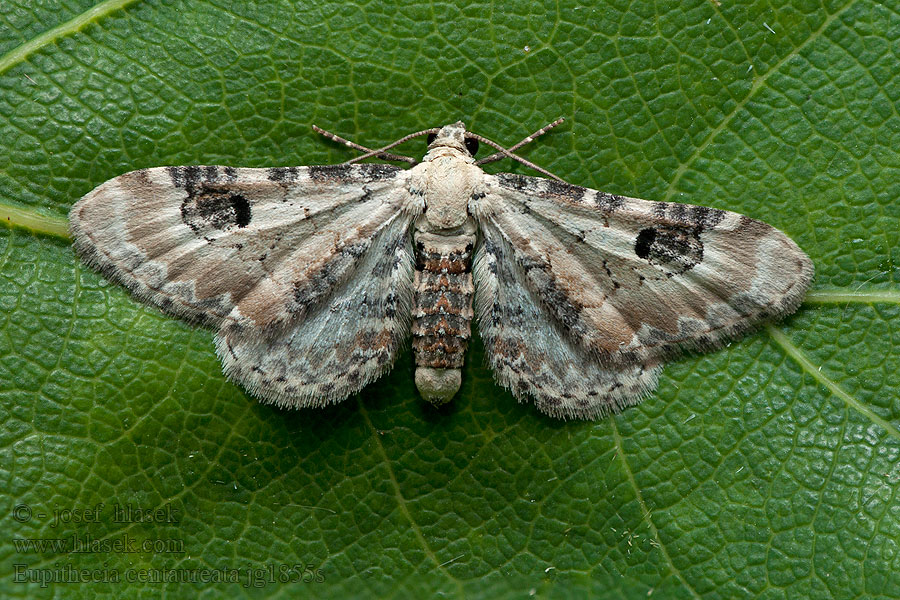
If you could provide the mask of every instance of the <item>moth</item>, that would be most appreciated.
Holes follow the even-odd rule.
[[[317,130],[366,153],[340,165],[262,168],[183,166],[141,169],[108,180],[79,200],[70,211],[70,227],[76,250],[87,263],[143,300],[174,316],[217,329],[215,345],[226,375],[264,402],[290,407],[317,407],[341,401],[388,371],[411,335],[416,366],[415,383],[424,398],[437,405],[449,401],[461,386],[461,370],[475,317],[495,379],[520,401],[532,401],[540,411],[559,418],[594,419],[635,404],[655,388],[662,363],[682,350],[711,350],[766,321],[795,311],[814,276],[811,260],[789,237],[766,223],[732,212],[686,204],[647,201],[570,185],[513,153],[558,123],[559,119],[508,149],[467,130],[462,122],[417,132],[375,151]],[[485,173],[480,165],[508,156],[549,177]],[[429,135],[428,150],[421,162],[386,152],[393,146],[420,135]],[[386,164],[354,164],[370,156],[410,162],[408,169]],[[477,142],[487,143],[499,152],[476,162]]]

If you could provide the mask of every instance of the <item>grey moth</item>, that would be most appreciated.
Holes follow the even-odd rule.
[[[497,382],[547,414],[561,418],[594,419],[635,404],[656,387],[662,362],[683,350],[711,350],[766,321],[792,313],[801,302],[814,274],[811,260],[788,236],[763,222],[736,213],[699,206],[634,199],[567,184],[558,179],[483,172],[481,164],[505,157],[521,160],[513,151],[559,122],[555,122],[508,149],[466,130],[462,122],[416,133],[376,151],[327,135],[367,153],[341,165],[264,168],[185,166],[140,169],[109,180],[81,198],[70,211],[70,228],[76,249],[85,262],[167,313],[217,330],[214,342],[226,375],[262,401],[288,407],[318,407],[343,400],[389,370],[411,336],[416,366],[415,381],[422,396],[437,405],[448,401],[457,391],[474,317]],[[386,152],[390,147],[417,135],[429,135],[428,150],[421,162]],[[350,164],[369,155],[412,163],[407,169],[385,164]],[[500,152],[476,162],[474,145],[481,140]]]

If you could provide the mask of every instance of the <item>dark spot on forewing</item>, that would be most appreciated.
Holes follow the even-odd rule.
[[[274,167],[267,169],[267,176],[270,181],[281,183],[284,182],[292,182],[297,180],[299,172],[298,167]]]
[[[133,171],[119,176],[117,179],[123,186],[135,189],[152,189],[154,185],[150,177],[150,169],[145,168]]]
[[[204,168],[200,166],[188,166],[183,168],[182,173],[184,181],[184,187],[191,192],[196,189],[198,185],[201,181],[204,173]]]
[[[640,258],[645,259],[649,258],[651,246],[655,240],[656,236],[656,229],[652,228],[645,228],[639,232],[635,244],[635,254]]]
[[[586,191],[586,188],[566,183],[553,180],[547,180],[547,190],[550,195],[556,196],[572,202],[579,202],[583,197]]]
[[[503,187],[520,191],[527,191],[536,192],[536,182],[542,181],[536,178],[529,178],[518,174],[500,173],[497,176],[499,184]]]
[[[722,221],[725,217],[725,211],[713,208],[702,206],[696,206],[694,209],[693,219],[697,226],[705,230],[712,229]]]
[[[689,217],[689,207],[686,205],[676,203],[672,203],[669,208],[668,212],[668,216],[672,219],[681,223],[689,223],[692,221]]]
[[[639,258],[646,260],[651,264],[664,269],[669,276],[683,273],[691,269],[702,261],[704,245],[699,236],[700,228],[674,227],[660,226],[642,229],[635,238],[634,251]]]
[[[401,169],[393,165],[366,163],[367,164],[312,166],[308,167],[310,178],[314,181],[323,183],[330,182],[338,183],[346,181],[352,181],[360,183],[365,183],[393,178]]]
[[[654,217],[662,221],[694,228],[700,231],[712,229],[725,218],[726,212],[715,208],[677,203],[655,202],[652,210]]]
[[[308,172],[312,180],[318,182],[340,181],[348,179],[352,169],[352,165],[328,165],[324,166],[312,166],[308,167]]]
[[[182,204],[181,211],[183,222],[199,235],[212,230],[225,230],[232,226],[240,228],[246,227],[251,221],[251,207],[249,201],[240,193],[224,190],[206,189],[199,192],[190,192]]]
[[[506,173],[501,173],[496,176],[501,187],[512,189],[541,197],[572,202],[580,202],[588,190],[582,187],[559,181]]]
[[[616,195],[598,191],[596,194],[595,203],[601,210],[612,212],[622,207],[625,202],[623,197]]]
[[[174,187],[187,189],[189,193],[194,193],[203,181],[214,181],[218,175],[218,171],[217,167],[211,166],[177,166],[173,167],[167,167],[166,170],[170,177]]]
[[[390,179],[396,176],[401,169],[393,165],[373,163],[363,163],[365,164],[354,165],[358,174],[371,181]]]
[[[166,171],[170,178],[172,183],[173,187],[178,188],[184,188],[184,178],[182,173],[183,167],[166,167]]]
[[[242,228],[247,226],[250,222],[251,218],[251,212],[250,205],[246,198],[239,194],[235,194],[230,198],[235,215],[235,222],[237,226]]]

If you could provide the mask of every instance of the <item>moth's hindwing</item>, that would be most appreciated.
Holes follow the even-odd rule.
[[[414,260],[408,220],[397,218],[383,228],[355,267],[354,275],[333,290],[326,298],[289,323],[280,323],[267,327],[247,327],[237,323],[225,323],[216,337],[216,347],[226,373],[256,396],[268,402],[291,407],[318,406],[339,401],[361,389],[389,369],[409,333],[412,316]]]
[[[604,364],[627,364],[660,360],[684,348],[708,350],[770,318],[776,318],[794,311],[802,300],[814,274],[811,261],[790,238],[773,227],[740,214],[704,207],[627,198],[539,178],[503,174],[485,176],[488,193],[470,205],[483,229],[492,229],[508,241],[525,283],[572,338]]]
[[[223,167],[162,167],[131,172],[104,183],[76,203],[69,216],[76,249],[87,263],[129,288],[139,298],[177,316],[222,328],[219,337],[220,354],[227,361],[222,340],[233,340],[234,350],[247,352],[248,364],[225,369],[266,400],[286,401],[277,384],[270,394],[256,384],[266,361],[252,362],[252,345],[269,339],[277,349],[309,350],[308,356],[278,356],[288,372],[322,360],[328,346],[346,344],[347,361],[353,352],[352,342],[373,351],[377,358],[362,360],[352,377],[368,382],[370,372],[382,372],[394,357],[398,343],[409,330],[408,317],[391,314],[410,304],[411,259],[408,246],[410,223],[422,211],[421,200],[411,196],[405,183],[409,172],[387,165],[364,165],[255,169]],[[313,330],[322,319],[321,306],[351,306],[367,314],[355,331],[359,338],[348,337],[349,313],[344,328],[322,327],[314,350],[297,331],[308,318]],[[334,372],[313,374],[324,382],[334,380]],[[384,274],[380,282],[352,280],[357,276],[367,279]],[[369,321],[384,318],[384,327],[373,328]],[[373,331],[390,339],[369,340]],[[364,295],[359,299],[348,298],[353,289]],[[294,404],[302,404],[309,399],[300,394]],[[397,286],[390,297],[384,286]]]
[[[499,383],[510,389],[521,402],[532,398],[539,410],[558,418],[593,419],[638,403],[647,393],[655,388],[660,367],[654,362],[604,366],[594,356],[567,333],[563,324],[553,316],[547,306],[527,284],[526,271],[515,260],[515,253],[497,229],[490,224],[482,226],[482,239],[475,256],[476,308],[480,333],[484,342],[489,363]]]

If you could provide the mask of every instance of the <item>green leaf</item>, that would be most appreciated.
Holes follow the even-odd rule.
[[[584,2],[317,2],[6,0],[0,10],[0,211],[12,228],[0,229],[0,435],[3,539],[0,543],[0,595],[7,597],[471,597],[900,598],[900,394],[900,270],[900,69],[900,2],[867,0]],[[562,114],[568,122],[522,152],[569,182],[643,198],[700,203],[760,217],[790,234],[814,259],[818,279],[798,314],[713,354],[687,356],[668,365],[658,391],[638,407],[594,424],[551,421],[493,384],[477,341],[468,358],[462,391],[450,408],[433,411],[416,396],[408,352],[391,373],[341,405],[323,410],[283,411],[260,405],[222,377],[211,335],[144,306],[77,261],[64,234],[68,207],[95,186],[132,168],[175,164],[292,165],[343,162],[354,153],[311,133],[312,123],[374,147],[416,130],[462,118],[472,130],[509,144]],[[115,506],[133,508],[131,518],[115,520]],[[135,522],[134,510],[157,511],[151,520]],[[502,163],[495,169],[527,172],[522,166]],[[420,156],[422,143],[401,149]]]

